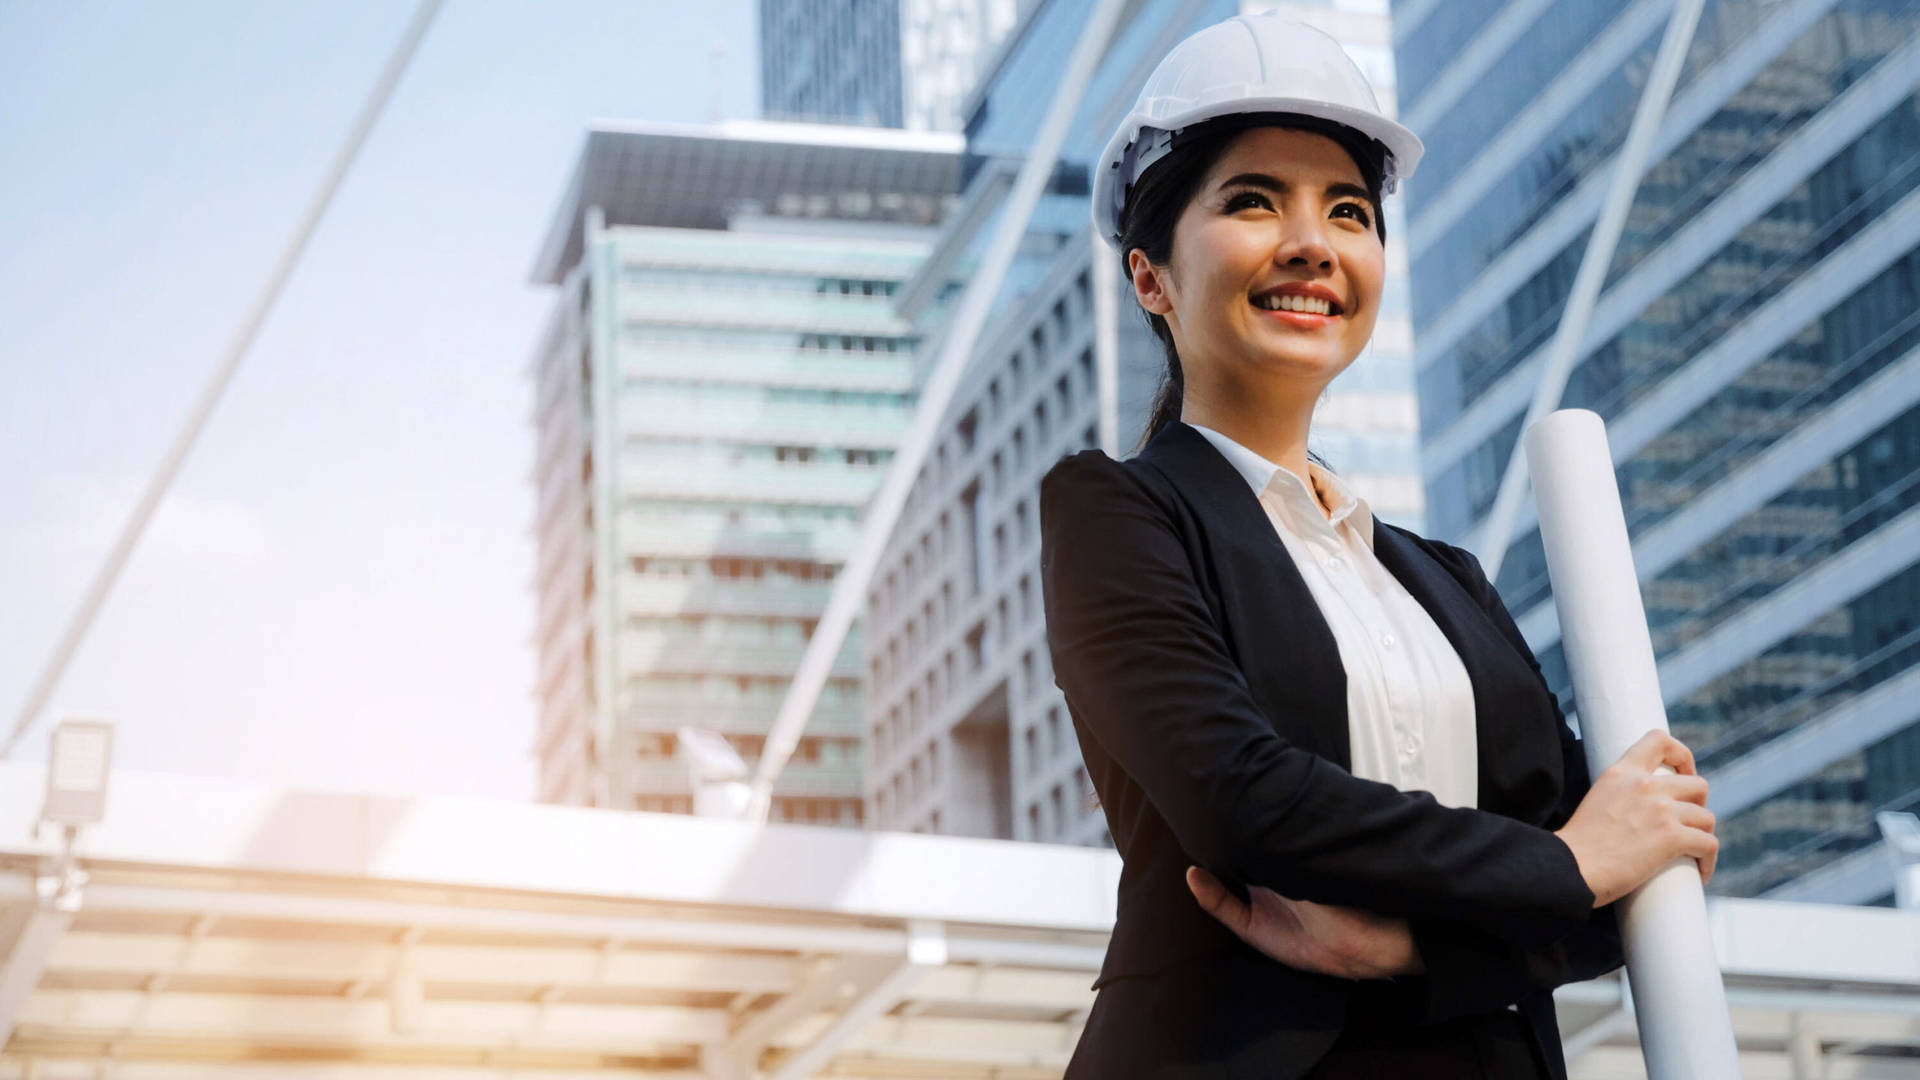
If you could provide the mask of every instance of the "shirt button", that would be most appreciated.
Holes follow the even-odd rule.
[[[1418,749],[1418,742],[1416,738],[1409,736],[1404,741],[1402,745],[1403,754],[1410,758],[1416,754]]]
[[[1345,569],[1346,563],[1343,557],[1336,555],[1330,557],[1327,561],[1327,566],[1332,570],[1337,572]]]
[[[1381,644],[1388,648],[1392,648],[1397,644],[1397,639],[1393,633],[1384,633],[1381,638]]]

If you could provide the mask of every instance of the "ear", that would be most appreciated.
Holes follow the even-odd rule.
[[[1137,300],[1141,307],[1150,313],[1165,316],[1173,310],[1168,290],[1168,282],[1164,270],[1153,266],[1142,248],[1132,248],[1128,254],[1128,265]]]

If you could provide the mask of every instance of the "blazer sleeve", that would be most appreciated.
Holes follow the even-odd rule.
[[[1041,481],[1042,595],[1056,680],[1089,735],[1143,791],[1189,857],[1231,883],[1264,885],[1291,897],[1463,924],[1511,946],[1532,948],[1556,941],[1588,922],[1594,900],[1567,845],[1549,831],[1491,812],[1441,805],[1431,795],[1361,778],[1280,736],[1260,709],[1210,612],[1172,514],[1129,468],[1097,451],[1084,451],[1060,460]],[[1284,651],[1285,642],[1254,645]]]
[[[1604,975],[1624,964],[1616,902],[1593,909],[1581,925],[1562,939],[1531,949],[1521,948],[1463,923],[1437,919],[1412,919],[1410,928],[1426,969],[1425,976],[1408,979],[1421,1020],[1428,1022],[1497,1009],[1538,992]],[[1495,589],[1471,552],[1447,545],[1442,554],[1456,561],[1459,577],[1501,631],[1523,655],[1548,693],[1560,738],[1564,784],[1548,828],[1557,829],[1569,819],[1590,788],[1590,775],[1581,742],[1574,736],[1541,671],[1540,665]]]

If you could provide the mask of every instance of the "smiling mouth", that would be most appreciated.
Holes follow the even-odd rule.
[[[1338,305],[1325,299],[1295,294],[1267,294],[1250,298],[1253,305],[1263,310],[1281,311],[1324,316],[1332,316],[1342,313]]]

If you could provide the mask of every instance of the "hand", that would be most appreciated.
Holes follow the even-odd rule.
[[[1250,903],[1241,901],[1209,872],[1195,866],[1187,870],[1187,884],[1202,908],[1255,949],[1289,967],[1350,979],[1382,978],[1398,974],[1417,974],[1424,971],[1407,922],[1363,910],[1287,898],[1258,885],[1249,889]]]
[[[1696,858],[1703,884],[1712,878],[1719,844],[1715,831],[1715,815],[1706,808],[1708,784],[1698,776],[1691,751],[1667,732],[1649,731],[1601,774],[1566,824],[1556,833],[1570,849],[1599,907],[1630,893],[1681,856]]]

